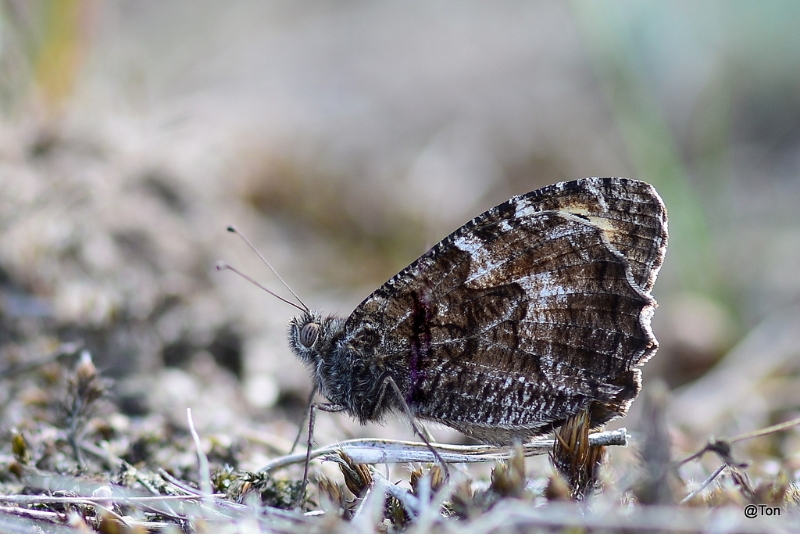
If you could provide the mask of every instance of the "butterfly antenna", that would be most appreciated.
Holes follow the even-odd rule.
[[[219,271],[228,270],[232,271],[266,292],[279,300],[284,302],[294,307],[303,312],[308,312],[308,309],[305,309],[297,304],[279,295],[268,289],[254,279],[235,268],[224,262],[220,261],[216,265],[216,269]]]
[[[291,293],[300,304],[302,308],[297,307],[303,311],[309,312],[308,307],[292,289],[266,259],[256,248],[245,235],[240,232],[236,226],[231,225],[226,228],[229,232],[237,234],[255,253],[280,281]],[[270,291],[266,290],[271,294],[276,295]],[[286,302],[286,299],[280,299]],[[264,289],[259,283],[258,285]]]

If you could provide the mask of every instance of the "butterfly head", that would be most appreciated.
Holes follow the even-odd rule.
[[[343,320],[335,316],[323,317],[318,311],[310,310],[292,319],[289,326],[289,337],[291,349],[307,366],[318,369],[325,359],[331,352],[335,342],[343,330]]]

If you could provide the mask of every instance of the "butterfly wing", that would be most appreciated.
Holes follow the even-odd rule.
[[[582,409],[589,408],[595,426],[625,412],[640,388],[639,366],[654,354],[658,346],[649,324],[656,303],[649,294],[663,260],[667,243],[666,208],[652,186],[638,181],[616,178],[590,178],[553,185],[512,199],[480,215],[447,237],[365,299],[348,319],[345,328],[352,352],[396,381],[408,404],[419,417],[436,420],[486,442],[504,443],[542,433]]]

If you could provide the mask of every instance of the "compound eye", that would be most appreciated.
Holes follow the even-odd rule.
[[[299,336],[299,341],[304,347],[309,348],[314,344],[317,339],[319,331],[319,325],[315,323],[307,323],[300,329]]]

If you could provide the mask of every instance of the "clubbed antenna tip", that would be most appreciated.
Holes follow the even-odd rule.
[[[218,271],[227,270],[231,270],[249,281],[258,287],[282,301],[287,303],[307,313],[309,309],[305,304],[264,257],[255,247],[246,236],[239,231],[234,225],[230,225],[226,227],[229,232],[237,234],[256,254],[262,261],[291,293],[299,303],[299,306],[267,289],[262,285],[235,268],[224,262],[218,261],[215,266]]]

